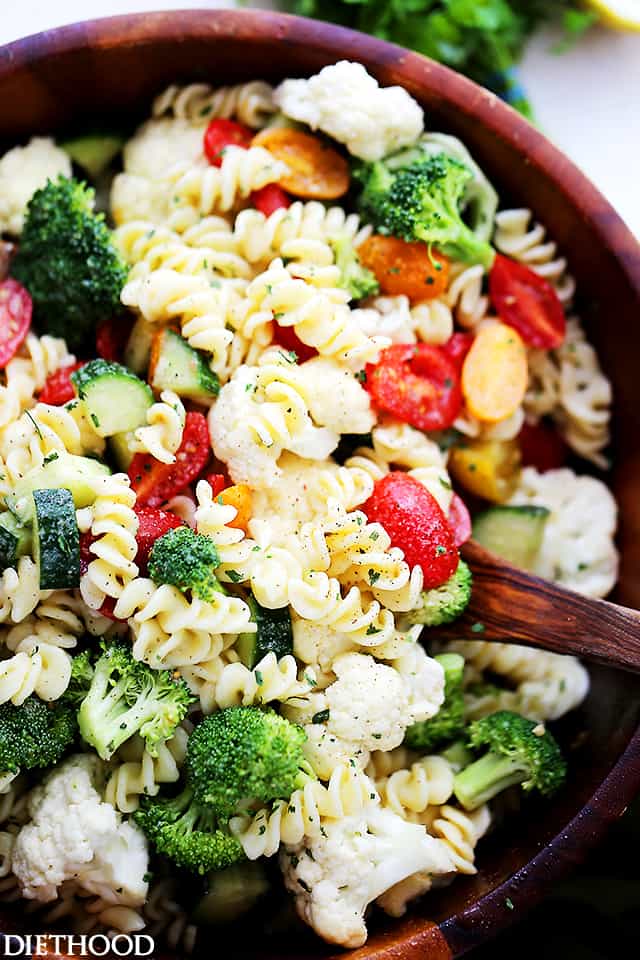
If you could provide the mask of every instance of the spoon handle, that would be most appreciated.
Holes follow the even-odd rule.
[[[451,636],[460,639],[518,643],[562,654],[572,654],[588,660],[640,673],[640,613],[606,601],[588,598],[513,567],[470,540],[460,552],[472,569],[474,578],[471,602],[462,617],[444,630]]]

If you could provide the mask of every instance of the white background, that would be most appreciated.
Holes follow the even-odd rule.
[[[540,127],[592,178],[640,237],[640,34],[629,35],[594,29],[571,50],[559,56],[551,52],[554,39],[545,33],[533,40],[522,68],[524,85],[534,103]],[[234,6],[233,0],[218,3],[176,0],[4,0],[0,23],[0,44],[54,26],[89,18],[143,10],[198,7]]]

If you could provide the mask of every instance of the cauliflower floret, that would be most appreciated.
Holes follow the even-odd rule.
[[[49,138],[33,137],[25,147],[16,147],[5,153],[0,160],[0,232],[7,232],[13,235],[19,235],[23,228],[26,206],[35,192],[46,185],[48,179],[55,180],[60,175],[71,176],[72,168],[70,157]]]
[[[415,142],[423,130],[423,111],[416,101],[403,89],[397,86],[381,88],[360,63],[341,61],[323,68],[318,74],[308,79],[285,80],[276,90],[274,96],[275,102],[286,116],[306,123],[313,129],[319,129],[346,145],[351,154],[367,161],[374,161],[401,147]]]
[[[376,661],[371,655],[355,652],[343,653],[332,662],[332,670],[337,679],[323,690],[310,695],[304,704],[291,704],[283,707],[284,712],[293,721],[304,724],[317,722],[318,714],[322,716],[327,733],[343,743],[342,750],[350,756],[359,756],[358,751],[382,750],[387,751],[401,744],[407,727],[421,719],[427,719],[436,713],[444,698],[444,676],[441,666],[433,660],[415,643],[406,655],[392,666]]]
[[[350,370],[344,368],[331,359],[318,357],[304,363],[301,368],[309,387],[310,396],[309,409],[314,422],[319,426],[325,426],[337,433],[365,434],[370,432],[376,421],[371,405],[369,394]]]
[[[67,880],[74,880],[86,891],[97,895],[111,903],[135,907],[143,904],[147,895],[148,852],[144,836],[138,828],[123,819],[113,806],[102,801],[96,787],[101,775],[101,765],[97,757],[76,754],[55,769],[42,786],[35,789],[30,799],[29,808],[32,819],[19,832],[15,842],[13,868],[24,897],[45,902],[55,900],[60,885]]]
[[[577,475],[569,468],[548,471],[542,474],[532,467],[523,470],[518,488],[509,501],[513,505],[533,504],[547,507],[552,512],[546,522],[542,545],[537,557],[535,571],[540,576],[560,583],[568,588],[592,597],[604,597],[613,587],[617,579],[618,567],[618,554],[613,541],[617,520],[617,508],[615,500],[606,485],[593,477]]]
[[[334,678],[332,672],[332,666],[337,657],[351,650],[353,646],[353,642],[348,634],[334,630],[330,627],[292,616],[293,646],[295,657],[315,670],[318,687],[326,687]]]
[[[370,751],[359,744],[350,740],[339,738],[330,732],[324,723],[305,724],[304,729],[307,739],[303,745],[303,752],[316,774],[320,779],[328,781],[336,768],[347,763],[354,768],[364,769],[370,761]]]
[[[206,165],[206,160],[203,150],[203,127],[195,127],[188,121],[181,118],[154,118],[144,123],[127,143],[123,152],[123,164],[125,172],[153,180],[161,178],[177,163],[198,164]]]
[[[364,914],[369,903],[406,878],[419,872],[439,875],[452,872],[454,866],[446,845],[439,839],[429,836],[423,825],[408,823],[392,811],[372,802],[361,813],[335,821],[326,821],[321,836],[313,840],[306,838],[298,846],[286,846],[279,856],[286,886],[293,893],[298,913],[315,931],[327,941],[351,948],[359,947],[366,941],[367,933]]]
[[[235,483],[244,482],[257,489],[273,486],[282,476],[277,462],[285,447],[300,456],[315,460],[325,460],[338,444],[339,436],[326,428],[314,426],[308,414],[287,426],[284,421],[282,403],[256,400],[256,386],[257,368],[243,365],[235,372],[233,377],[221,390],[217,400],[210,410],[208,422],[212,445],[216,456],[226,463],[231,477]]]

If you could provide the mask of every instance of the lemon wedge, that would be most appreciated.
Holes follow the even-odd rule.
[[[597,12],[604,23],[616,29],[640,31],[640,0],[587,0],[589,6]]]

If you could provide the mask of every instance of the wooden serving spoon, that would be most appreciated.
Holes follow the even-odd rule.
[[[452,624],[438,629],[444,634],[457,639],[480,640],[522,644],[562,654],[572,654],[587,660],[640,673],[640,612],[602,600],[588,598],[514,567],[471,540],[461,548],[461,554],[472,570],[474,579],[471,601],[464,614]]]

